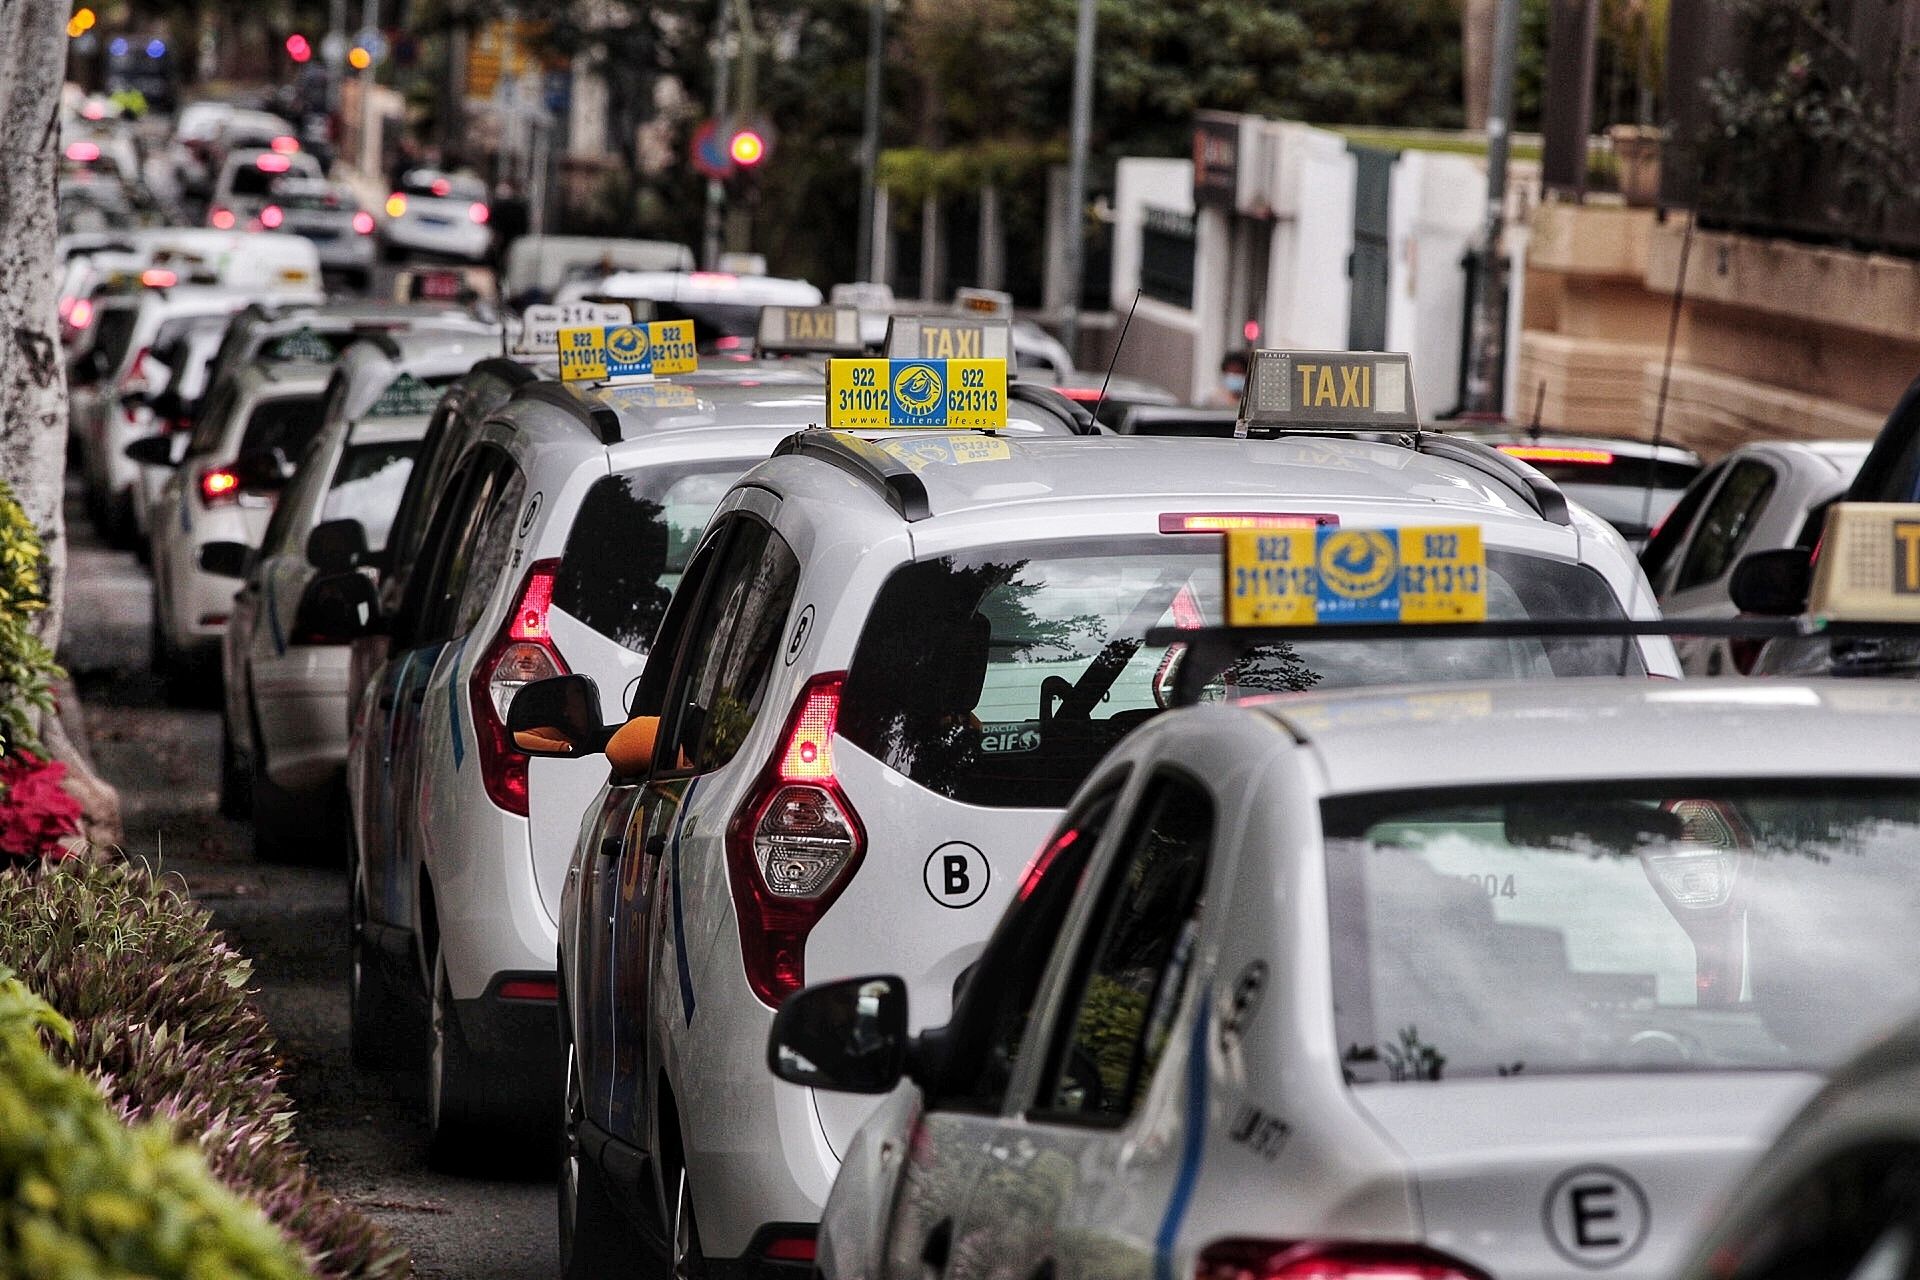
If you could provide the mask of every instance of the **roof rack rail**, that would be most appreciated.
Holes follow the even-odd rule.
[[[513,401],[534,400],[562,409],[578,419],[595,433],[597,439],[604,445],[617,444],[623,439],[619,413],[608,405],[587,403],[571,391],[565,384],[553,381],[539,380],[520,385],[511,397]],[[493,357],[480,363],[492,364],[503,358]]]
[[[491,356],[478,361],[472,368],[471,373],[489,373],[500,378],[516,389],[538,380],[539,375],[528,366],[505,356]]]
[[[1037,383],[1021,381],[1009,381],[1007,398],[1011,401],[1031,404],[1045,408],[1065,418],[1076,435],[1103,435],[1101,426],[1090,410],[1066,396],[1053,387]]]
[[[1413,447],[1419,452],[1451,461],[1479,472],[1515,493],[1543,518],[1554,524],[1570,526],[1572,522],[1565,496],[1555,483],[1532,466],[1481,441],[1421,431],[1412,438]]]
[[[798,456],[818,459],[874,487],[904,520],[916,521],[928,518],[932,513],[925,487],[918,475],[903,462],[881,449],[859,438],[836,432],[811,429],[788,436],[775,447],[771,456]]]
[[[375,346],[389,359],[397,360],[401,358],[404,352],[390,330],[374,330],[362,332],[355,331],[354,342],[365,342]]]

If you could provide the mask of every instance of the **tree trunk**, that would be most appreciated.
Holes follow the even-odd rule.
[[[1461,0],[1462,26],[1462,59],[1465,129],[1483,132],[1487,126],[1494,55],[1494,42],[1499,0]]]
[[[0,0],[0,469],[29,519],[41,531],[48,560],[49,607],[40,617],[41,636],[56,650],[62,623],[66,557],[62,510],[68,414],[64,363],[57,332],[55,261],[59,98],[66,62],[65,7],[40,0]],[[86,810],[89,837],[100,840],[118,839],[118,796],[97,775],[64,724],[44,724],[40,732],[52,755],[69,766],[69,788]]]

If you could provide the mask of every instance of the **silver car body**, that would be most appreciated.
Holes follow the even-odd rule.
[[[1826,441],[1822,442],[1761,442],[1743,446],[1700,476],[1669,517],[1677,523],[1644,558],[1665,616],[1678,620],[1732,619],[1739,613],[1728,591],[1734,569],[1745,554],[1800,546],[1810,549],[1818,542],[1825,507],[1845,493],[1871,448],[1871,441]],[[1743,675],[1753,659],[1737,660],[1726,638],[1679,637],[1674,641],[1688,676]]]
[[[1700,786],[1721,778],[1765,786],[1815,776],[1845,781],[1914,779],[1920,703],[1839,681],[1760,686],[1600,680],[1415,686],[1273,697],[1257,707],[1204,707],[1168,715],[1129,737],[1079,790],[1076,809],[1103,792],[1115,796],[1045,966],[1003,1097],[986,1111],[927,1105],[917,1084],[903,1081],[852,1141],[822,1220],[818,1266],[830,1280],[918,1276],[925,1259],[945,1258],[948,1280],[1047,1273],[1071,1280],[1263,1273],[1197,1267],[1203,1251],[1221,1240],[1348,1242],[1394,1251],[1436,1249],[1474,1276],[1538,1280],[1602,1273],[1630,1280],[1667,1278],[1708,1213],[1821,1083],[1814,1069],[1548,1071],[1349,1082],[1350,1049],[1337,1035],[1340,936],[1333,933],[1331,869],[1320,803],[1406,793],[1441,796],[1450,788],[1543,784],[1569,799],[1613,781]],[[1038,1107],[1086,936],[1155,780],[1169,776],[1204,795],[1214,815],[1195,934],[1184,934],[1160,1054],[1130,1116],[1107,1126],[1050,1118]],[[1917,993],[1909,973],[1882,995],[1890,1006]],[[1500,975],[1490,972],[1482,1006],[1500,1003]],[[929,982],[925,1002],[944,1009],[945,987]],[[1493,914],[1498,928],[1522,912],[1512,902]]]

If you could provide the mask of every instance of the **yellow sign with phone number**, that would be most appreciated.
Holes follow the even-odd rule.
[[[1487,571],[1480,527],[1465,525],[1387,530],[1336,527],[1231,531],[1225,536],[1226,620],[1229,626],[1309,626],[1342,623],[1388,624],[1478,622],[1487,619]]]
[[[557,353],[562,381],[604,380],[621,377],[691,373],[698,367],[693,322],[687,319],[636,324],[615,324],[561,328],[557,335]]]
[[[828,426],[837,429],[933,428],[1002,430],[1008,422],[1007,361],[991,360],[881,359],[831,359],[828,370]]]

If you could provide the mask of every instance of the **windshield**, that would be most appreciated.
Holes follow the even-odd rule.
[[[322,401],[317,393],[265,400],[256,406],[247,420],[238,450],[239,455],[275,450],[288,460],[299,459],[320,426]]]
[[[654,302],[655,317],[660,320],[689,319],[694,322],[696,347],[703,353],[711,353],[723,338],[751,339],[757,334],[761,305],[757,303],[669,302]],[[740,350],[752,346],[750,340]]]
[[[346,518],[358,519],[365,530],[369,551],[384,549],[420,441],[412,440],[372,444],[350,444],[343,452],[324,502],[320,522]]]
[[[1184,646],[1151,647],[1142,638],[1156,626],[1203,626],[1221,621],[1222,580],[1217,538],[1187,536],[985,548],[902,566],[885,584],[863,629],[846,685],[838,732],[923,786],[963,802],[1003,807],[1059,807],[1112,744],[1167,705]],[[1268,646],[1217,674],[1207,693],[1212,698],[1383,683],[1641,673],[1638,649],[1623,640],[1541,639],[1396,640],[1385,631],[1380,639]],[[1487,552],[1491,619],[1623,617],[1603,578],[1585,568],[1512,552]]]
[[[622,646],[643,653],[648,650],[669,601],[713,509],[753,459],[671,468],[654,466],[602,478],[588,491],[569,531],[552,603]]]
[[[1336,1026],[1350,1080],[1372,1082],[1612,1071],[1828,1068],[1859,1040],[1920,1002],[1920,877],[1920,798],[1913,785],[1774,781],[1742,784],[1555,786],[1333,800],[1324,809]]]

